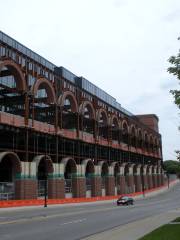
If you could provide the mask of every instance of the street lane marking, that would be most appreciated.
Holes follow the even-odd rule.
[[[78,223],[88,220],[85,218],[81,219],[78,219],[73,221],[67,222],[60,224],[60,226],[65,225],[77,223]]]

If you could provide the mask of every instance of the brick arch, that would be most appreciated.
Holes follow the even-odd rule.
[[[111,127],[114,121],[115,120],[117,124],[118,128],[120,128],[120,124],[117,116],[115,115],[113,115],[110,119],[110,123]]]
[[[157,175],[158,166],[154,165],[156,166],[152,166],[152,173],[155,174],[156,173]]]
[[[96,113],[96,118],[97,122],[99,122],[101,114],[105,114],[104,115],[106,119],[108,125],[109,124],[109,120],[106,110],[105,110],[102,108],[100,108]]]
[[[141,138],[143,141],[143,133],[142,129],[138,128],[137,133],[137,135],[138,139],[141,134]]]
[[[123,132],[123,128],[126,124],[127,129],[127,133],[129,133],[129,126],[126,120],[123,120],[121,126]]]
[[[95,120],[95,111],[93,106],[91,102],[89,101],[83,101],[79,107],[79,113],[83,115],[84,115],[85,109],[87,107],[89,107],[91,110],[91,114],[90,112],[91,116],[92,117],[90,118]]]
[[[137,174],[137,169],[139,168],[140,169],[140,173],[144,172],[143,171],[143,165],[141,164],[134,164],[133,169],[133,176],[136,172]]]
[[[112,162],[111,165],[112,166],[114,170],[114,174],[115,174],[115,170],[117,167],[120,175],[120,166],[118,162]]]
[[[134,124],[133,123],[130,127],[130,132],[131,136],[134,128],[135,137],[136,135],[137,137],[137,130]]]
[[[144,136],[144,142],[145,140],[145,136],[147,136],[147,140],[149,144],[149,135],[146,130],[145,132],[144,130],[143,138]]]
[[[124,168],[124,176],[127,174],[129,174],[129,163],[123,163],[119,166],[122,167]]]
[[[102,169],[105,167],[107,171],[107,173],[109,173],[108,164],[108,163],[104,161],[100,161],[99,163],[98,161],[98,166],[100,166],[101,172],[102,175]]]
[[[89,163],[90,165],[91,174],[94,173],[95,173],[95,167],[93,162],[92,159],[86,159],[84,160],[83,160],[81,164],[83,165],[85,169],[85,174],[86,172],[86,170]]]
[[[38,171],[38,167],[41,161],[46,161],[47,167],[47,171],[48,173],[52,173],[54,172],[53,163],[51,157],[47,155],[39,155],[34,157],[32,162],[35,162],[36,164],[36,171]]]
[[[25,92],[27,91],[27,87],[25,78],[23,72],[22,73],[21,69],[18,64],[17,65],[14,61],[10,60],[2,60],[4,61],[0,61],[0,73],[3,67],[7,67],[10,72],[14,75],[18,91],[19,90]]]
[[[76,98],[74,94],[70,91],[67,91],[63,93],[58,99],[57,104],[61,107],[65,106],[64,105],[64,102],[66,98],[67,100],[67,97],[70,101],[73,113],[74,112],[78,112],[78,106]]]
[[[16,153],[12,152],[1,152],[0,155],[0,164],[1,162],[4,158],[8,156],[10,159],[12,163],[13,167],[14,168],[16,173],[20,173],[22,172],[22,168],[20,159]]]
[[[47,95],[48,103],[56,103],[56,99],[55,92],[53,86],[50,81],[45,78],[40,78],[38,79],[37,79],[31,88],[31,91],[34,96],[35,97],[39,88],[42,87],[46,90]]]
[[[67,158],[63,158],[60,163],[64,165],[64,174],[66,170],[66,167],[68,163],[71,164],[72,168],[72,172],[75,173],[77,173],[77,167],[76,163],[74,159],[70,157],[65,157]]]

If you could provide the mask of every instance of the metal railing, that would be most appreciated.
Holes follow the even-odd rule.
[[[0,200],[10,200],[14,199],[14,183],[12,182],[0,182]]]

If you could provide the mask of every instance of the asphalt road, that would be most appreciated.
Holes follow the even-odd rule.
[[[0,240],[23,240],[21,239],[30,240],[70,240],[81,239],[90,235],[112,229],[118,226],[121,226],[125,224],[151,216],[166,212],[180,207],[180,183],[166,192],[161,194],[147,199],[136,200],[134,206],[116,206],[116,202],[105,202],[91,203],[77,204],[54,206],[49,206],[48,208],[38,207],[19,209],[14,209],[0,210]]]

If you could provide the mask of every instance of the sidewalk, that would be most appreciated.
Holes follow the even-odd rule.
[[[141,237],[152,231],[160,226],[168,223],[174,219],[180,216],[180,208],[174,211],[171,211],[158,215],[140,220],[124,225],[102,233],[93,235],[89,237],[82,239],[85,240],[110,240],[108,239],[115,240],[137,240]]]

